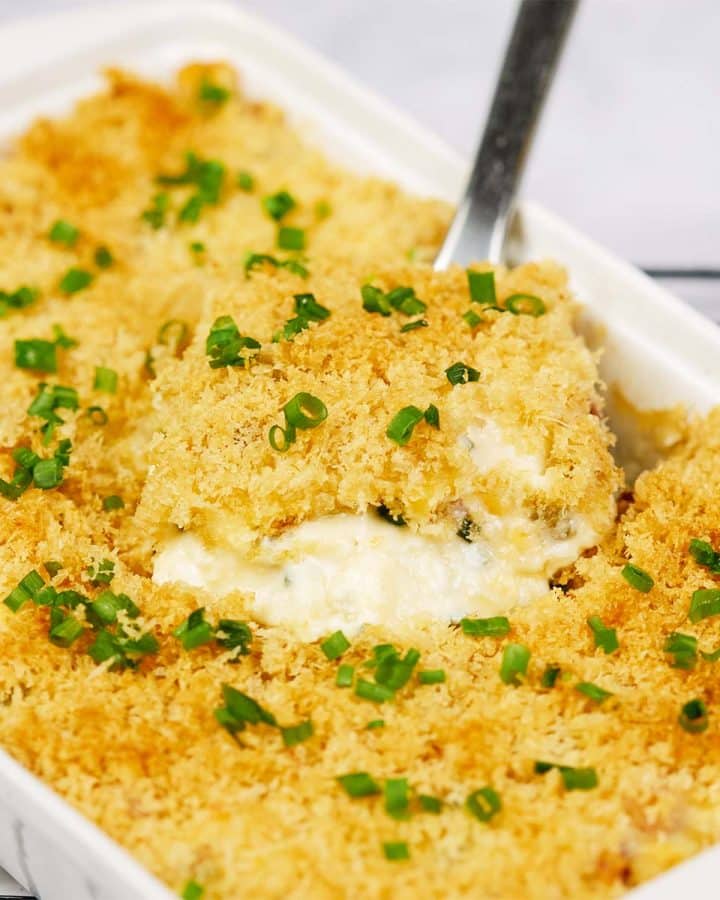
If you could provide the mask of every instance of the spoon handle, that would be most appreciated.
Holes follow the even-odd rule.
[[[442,270],[452,262],[465,264],[473,260],[500,261],[515,195],[545,98],[549,90],[565,39],[579,0],[521,0],[510,41],[508,45],[486,125],[463,197],[434,264],[435,269]]]

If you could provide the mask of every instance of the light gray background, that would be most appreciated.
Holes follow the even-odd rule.
[[[720,270],[720,4],[715,0],[583,0],[529,168],[523,191],[625,257],[645,266],[660,268],[704,268]],[[239,6],[268,18],[339,64],[469,156],[478,133],[514,11],[512,0],[236,0]],[[720,317],[720,279],[673,279],[671,285],[695,305]],[[67,0],[0,0],[0,21],[83,4]],[[0,871],[0,895],[6,886]]]

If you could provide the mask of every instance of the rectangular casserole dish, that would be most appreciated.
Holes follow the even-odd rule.
[[[344,166],[388,177],[409,190],[454,200],[462,187],[466,164],[442,143],[349,80],[344,74],[268,25],[224,3],[149,2],[93,7],[30,19],[0,29],[0,136],[6,141],[40,114],[55,114],[100,85],[98,71],[107,64],[121,65],[158,79],[192,59],[226,59],[240,69],[248,91],[285,107],[313,141]],[[520,208],[512,252],[515,261],[552,256],[569,269],[574,289],[585,305],[587,325],[604,333],[603,376],[639,408],[665,407],[679,402],[701,413],[715,404],[720,380],[720,330],[636,270],[603,250],[545,211],[526,203]],[[117,845],[0,750],[0,864],[42,900],[160,900],[174,896]],[[664,900],[690,890],[698,900],[717,896],[710,873],[720,864],[720,848],[715,848],[631,893],[640,900]]]

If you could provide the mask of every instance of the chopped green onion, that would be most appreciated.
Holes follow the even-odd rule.
[[[425,411],[424,416],[425,421],[432,427],[439,429],[440,427],[440,420],[438,407],[431,403]]]
[[[59,284],[59,289],[64,293],[68,295],[74,294],[88,287],[93,282],[94,277],[92,273],[83,269],[72,267],[64,275]]]
[[[226,619],[220,619],[215,634],[215,639],[217,644],[227,650],[239,650],[239,655],[249,655],[250,651],[249,645],[252,643],[253,637],[251,629],[246,622],[240,620]]]
[[[17,612],[27,601],[35,598],[45,585],[45,582],[41,575],[35,570],[31,570],[18,584],[3,601],[6,606],[14,612]]]
[[[195,881],[191,880],[186,883],[181,896],[181,900],[202,900],[204,892],[204,888]]]
[[[400,514],[394,514],[385,504],[381,503],[376,509],[377,514],[384,520],[397,527],[402,527],[407,525],[405,518]]]
[[[232,734],[245,729],[246,725],[263,723],[275,727],[277,723],[275,717],[249,696],[227,684],[223,684],[222,689],[225,706],[215,710],[215,716],[218,722]]]
[[[486,786],[473,792],[467,797],[465,805],[467,810],[477,819],[482,822],[489,822],[502,808],[501,798],[495,790],[489,786]]]
[[[220,85],[214,84],[207,79],[203,79],[199,88],[199,98],[202,102],[220,106],[229,100],[231,93],[228,89]]]
[[[51,642],[61,647],[68,648],[84,633],[85,629],[82,623],[73,616],[64,614],[60,609],[53,608],[51,614],[51,626],[49,632],[49,637]]]
[[[425,413],[415,406],[408,406],[401,409],[394,417],[388,426],[386,432],[387,436],[401,446],[405,446],[409,441],[412,436],[415,426],[424,419]]]
[[[556,666],[547,666],[545,669],[541,678],[541,685],[543,688],[552,689],[561,673],[560,667]]]
[[[720,574],[720,553],[717,553],[709,542],[702,540],[693,538],[690,542],[689,547],[689,553],[695,560],[699,564],[707,568],[714,574]]]
[[[426,304],[416,296],[414,288],[406,286],[400,286],[389,291],[386,295],[386,299],[390,306],[408,316],[418,315],[425,312],[427,308]]]
[[[297,205],[295,200],[292,195],[285,190],[281,190],[274,194],[262,198],[262,206],[269,216],[276,221],[280,221]]]
[[[64,244],[68,247],[73,247],[78,239],[80,232],[76,227],[64,220],[57,220],[50,229],[49,238],[52,242]]]
[[[667,637],[662,650],[673,657],[673,667],[685,670],[690,670],[694,668],[697,662],[698,644],[697,638],[693,636],[675,632]]]
[[[635,589],[643,593],[647,593],[654,587],[654,580],[646,571],[635,565],[627,563],[621,571],[622,577]]]
[[[281,249],[295,251],[301,251],[305,249],[306,245],[306,235],[303,229],[295,227],[282,226],[278,228],[277,237],[277,246]]]
[[[63,567],[61,563],[57,561],[45,561],[43,565],[46,571],[51,578],[53,578],[61,571]]]
[[[446,674],[444,669],[437,669],[435,670],[423,670],[418,673],[418,681],[424,685],[429,685],[443,683],[446,681]]]
[[[533,317],[538,317],[546,313],[546,307],[543,301],[538,297],[533,295],[521,293],[516,293],[507,298],[505,302],[505,308],[514,315],[529,315]]]
[[[193,224],[198,222],[200,215],[205,204],[204,198],[199,193],[191,196],[186,202],[180,210],[178,217],[179,221]]]
[[[526,674],[531,652],[525,645],[515,643],[511,643],[505,646],[501,663],[500,672],[500,676],[503,682],[507,684],[518,685]]]
[[[536,761],[534,767],[536,774],[544,774],[553,769],[557,769],[560,773],[566,790],[589,790],[595,788],[598,783],[598,777],[595,769],[590,767],[578,768],[562,765],[541,761]]]
[[[442,810],[443,804],[442,800],[431,795],[420,794],[418,796],[418,800],[423,811],[435,814],[440,814]]]
[[[357,798],[375,795],[380,793],[381,789],[378,783],[366,772],[356,772],[337,777],[337,780],[341,786],[350,797]]]
[[[389,687],[362,679],[357,679],[355,686],[355,695],[363,699],[378,703],[382,703],[393,699],[394,695],[394,690]]]
[[[103,269],[109,268],[113,265],[114,261],[113,257],[109,249],[105,246],[101,246],[96,249],[94,256],[94,261],[98,268]]]
[[[169,209],[170,198],[168,194],[163,192],[155,195],[152,199],[151,206],[141,214],[141,218],[149,224],[154,230],[158,230],[164,226],[166,215]]]
[[[458,361],[445,370],[447,378],[451,385],[464,384],[470,382],[478,382],[480,377],[480,372],[472,367]]]
[[[320,647],[327,659],[332,661],[338,658],[352,646],[345,636],[342,631],[338,630],[321,642]]]
[[[209,364],[211,368],[229,367],[244,367],[249,359],[247,355],[240,355],[240,351],[245,349],[256,350],[260,349],[260,343],[253,338],[241,335],[235,322],[231,316],[221,316],[214,321],[206,340],[206,353],[209,358]]]
[[[338,667],[336,678],[336,686],[344,688],[351,687],[353,682],[355,669],[354,666],[347,664],[343,664]]]
[[[385,727],[385,723],[384,719],[375,719],[367,723],[366,728],[368,730],[373,730]]]
[[[112,369],[96,365],[93,389],[111,394],[115,394],[117,390],[118,380],[118,375],[116,371]]]
[[[189,344],[190,336],[189,327],[184,321],[176,319],[166,321],[160,328],[157,337],[157,342],[162,345],[174,348],[174,352],[178,353]]]
[[[330,310],[318,303],[315,297],[312,293],[294,294],[295,310],[298,316],[308,320],[321,322],[330,316]]]
[[[295,434],[294,429],[290,427],[284,429],[279,425],[274,425],[270,428],[268,437],[271,447],[278,452],[286,452],[295,440]]]
[[[707,708],[704,702],[700,699],[696,698],[683,705],[678,719],[679,723],[683,729],[690,733],[696,734],[704,732],[709,727],[709,717]]]
[[[500,615],[495,617],[483,618],[476,619],[466,618],[461,619],[461,627],[464,634],[481,637],[495,637],[497,638],[506,636],[510,630],[510,624],[508,618]]]
[[[407,778],[391,778],[386,780],[385,785],[385,811],[392,817],[396,819],[404,819],[408,817],[409,813],[409,787]]]
[[[384,293],[381,289],[369,284],[365,284],[361,286],[361,292],[363,309],[369,312],[379,314],[386,317],[391,315],[391,309],[389,301]]]
[[[495,304],[496,300],[495,275],[493,271],[485,272],[479,272],[468,269],[466,272],[471,300],[474,302],[482,304]]]
[[[689,618],[692,623],[696,623],[706,618],[718,615],[720,614],[720,589],[701,589],[694,592],[691,599],[691,604],[689,612]]]
[[[404,861],[410,859],[410,854],[408,846],[406,842],[384,842],[382,845],[385,858],[389,861]]]
[[[619,648],[616,629],[605,626],[602,620],[599,616],[591,616],[587,619],[587,623],[593,633],[595,643],[595,647],[603,649],[606,654],[611,654]]]
[[[56,346],[66,349],[70,349],[78,345],[78,341],[77,340],[66,335],[64,331],[60,325],[54,324],[52,327]]]
[[[311,720],[307,720],[297,725],[281,728],[283,742],[286,747],[292,747],[309,739],[314,733],[313,725]]]
[[[201,607],[192,612],[188,618],[184,621],[172,632],[173,636],[180,640],[184,649],[190,651],[210,642],[214,636],[214,629],[204,618],[204,608]]]
[[[103,426],[107,424],[109,420],[109,418],[105,410],[101,407],[97,405],[94,405],[87,408],[87,415],[94,425]]]
[[[317,427],[327,418],[328,412],[324,403],[318,398],[306,392],[299,392],[283,408],[287,422],[294,428],[303,430]]]
[[[58,459],[54,458],[40,460],[33,468],[33,478],[35,486],[41,489],[46,490],[53,489],[63,482],[63,468],[62,464]]]
[[[255,183],[253,176],[247,171],[239,171],[236,177],[236,184],[239,189],[245,192],[250,192],[253,190]]]
[[[33,304],[39,295],[38,289],[23,286],[12,292],[7,292],[0,289],[0,318],[2,318],[11,310],[19,310],[24,309]]]
[[[575,685],[575,690],[584,695],[595,702],[600,703],[604,702],[608,697],[612,696],[612,693],[593,683],[587,682],[580,682]]]
[[[261,254],[249,252],[245,255],[244,262],[244,268],[247,279],[252,271],[261,265],[266,264],[270,265],[276,268],[284,268],[293,273],[305,279],[309,274],[307,269],[295,259],[280,260],[268,254]]]
[[[406,333],[417,329],[429,327],[429,323],[424,319],[419,319],[412,321],[405,324],[400,328],[400,333]]]
[[[481,316],[473,310],[469,309],[464,314],[463,312],[462,317],[471,329],[478,327],[483,321],[482,316]]]
[[[405,686],[410,680],[412,673],[420,658],[420,652],[413,648],[407,651],[403,658],[392,648],[381,656],[376,656],[377,664],[375,680],[378,684],[386,687],[394,692]]]
[[[710,652],[700,651],[700,654],[703,660],[714,663],[720,660],[720,647],[714,651]]]
[[[15,353],[15,364],[18,368],[29,369],[54,374],[57,370],[57,364],[56,343],[40,339],[29,339],[27,340],[16,340],[14,345]]]
[[[105,559],[100,560],[100,561],[90,565],[85,569],[90,578],[92,583],[96,585],[105,584],[109,584],[112,580],[114,576],[115,563],[111,560]]]

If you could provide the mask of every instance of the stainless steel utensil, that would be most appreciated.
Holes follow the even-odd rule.
[[[506,52],[487,121],[464,194],[434,265],[440,271],[453,262],[465,264],[473,260],[502,261],[503,247],[515,196],[545,98],[548,94],[560,55],[579,0],[522,0]]]

